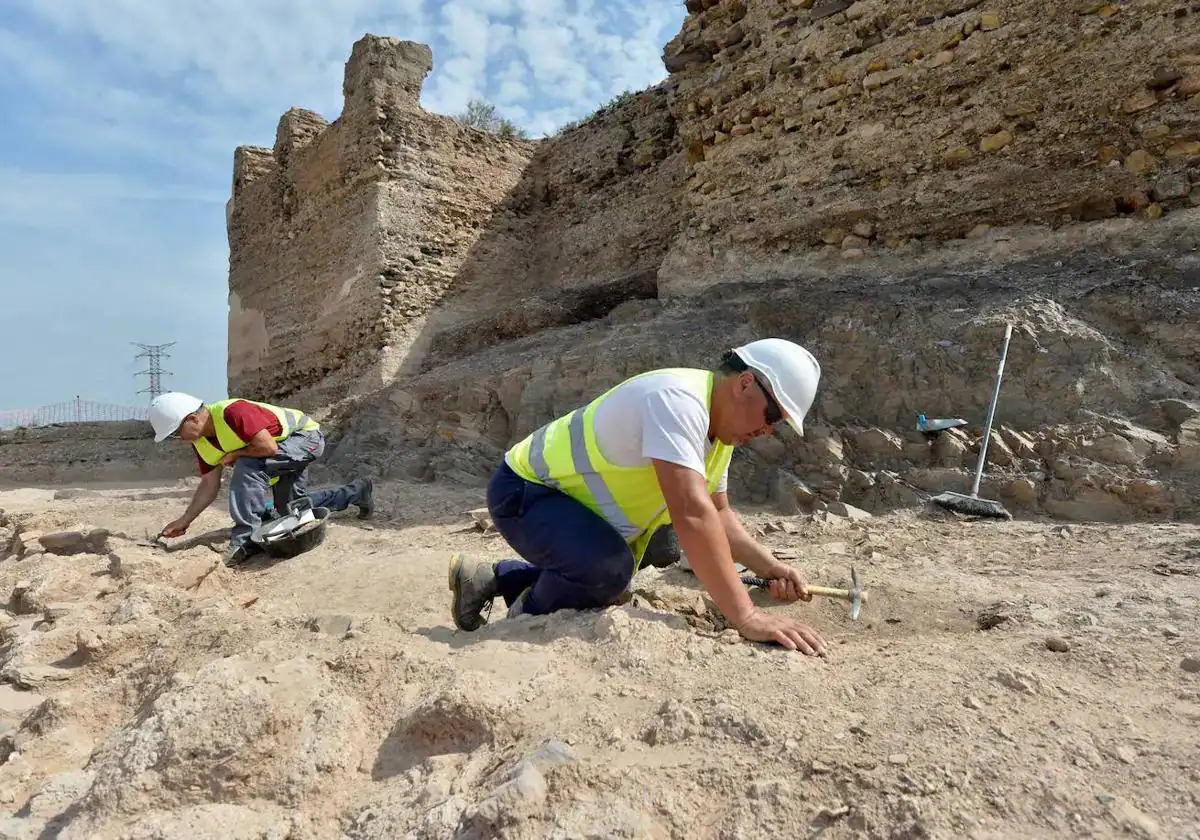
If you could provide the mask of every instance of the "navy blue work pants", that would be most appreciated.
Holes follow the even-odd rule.
[[[603,607],[616,603],[632,579],[634,564],[633,552],[616,530],[597,514],[562,492],[522,479],[503,461],[490,480],[487,491],[488,506],[494,525],[522,559],[503,560],[497,565],[497,581],[500,595],[510,607],[526,588],[531,588],[521,611],[528,614],[546,614],[562,609],[583,609]]]

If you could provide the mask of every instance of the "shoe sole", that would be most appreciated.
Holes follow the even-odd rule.
[[[451,556],[448,569],[448,587],[450,591],[455,592],[457,583],[461,573],[464,556],[461,552],[456,552]]]
[[[373,481],[368,479],[366,483],[366,493],[367,497],[365,505],[358,505],[359,509],[358,519],[365,520],[371,518],[374,511],[373,496]]]
[[[458,629],[465,630],[458,620],[461,575],[463,570],[464,556],[461,552],[456,552],[451,557],[448,568],[448,588],[452,593],[451,614],[452,620]]]

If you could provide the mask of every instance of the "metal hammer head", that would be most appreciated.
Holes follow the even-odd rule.
[[[859,616],[861,607],[863,600],[863,593],[859,585],[855,567],[851,565],[851,579],[852,583],[851,592],[851,607],[850,616],[852,620],[857,620]]]

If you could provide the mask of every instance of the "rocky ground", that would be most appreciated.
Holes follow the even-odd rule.
[[[804,613],[832,644],[823,660],[742,642],[713,615],[687,571],[648,569],[636,579],[633,603],[598,612],[496,622],[475,634],[458,633],[449,620],[444,561],[453,549],[501,558],[503,539],[477,528],[466,512],[482,503],[479,493],[432,484],[385,483],[374,523],[339,515],[322,547],[288,562],[229,570],[215,566],[226,520],[216,505],[169,552],[134,544],[177,514],[191,490],[183,483],[162,488],[10,491],[0,494],[8,556],[0,564],[0,589],[9,595],[0,630],[0,838],[172,838],[238,840],[380,840],[387,838],[1125,837],[1200,838],[1200,754],[1193,734],[1200,723],[1200,525],[1182,523],[1087,525],[1041,519],[969,521],[920,505],[872,517],[847,508],[785,517],[766,509],[747,514],[766,542],[793,558],[813,582],[839,586],[854,565],[870,597],[857,623],[836,600],[776,608]]]

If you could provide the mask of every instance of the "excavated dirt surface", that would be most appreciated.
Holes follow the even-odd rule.
[[[1081,525],[1042,520],[968,520],[920,507],[867,518],[746,512],[763,540],[792,557],[812,582],[840,586],[854,564],[870,599],[857,623],[836,600],[770,608],[802,613],[826,636],[831,652],[821,660],[743,642],[712,618],[690,573],[671,567],[638,575],[633,603],[601,611],[499,621],[474,634],[456,633],[449,618],[445,560],[453,549],[498,559],[508,553],[502,539],[475,527],[467,511],[482,504],[481,494],[430,484],[380,484],[380,512],[370,524],[338,514],[322,547],[288,562],[209,572],[219,555],[197,538],[228,525],[219,501],[169,553],[134,544],[180,512],[191,490],[182,483],[155,490],[23,490],[0,493],[0,527],[12,547],[0,570],[7,611],[0,614],[0,838],[187,838],[191,840],[382,840],[386,838],[877,838],[1200,837],[1200,575],[1200,525],[1186,524]],[[36,537],[66,529],[83,533],[44,541]]]

